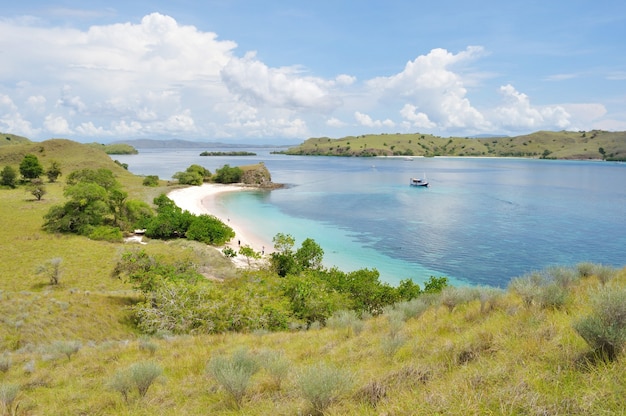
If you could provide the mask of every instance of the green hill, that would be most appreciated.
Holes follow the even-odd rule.
[[[19,144],[29,143],[30,141],[28,138],[11,134],[4,133],[0,133],[0,147]]]
[[[35,201],[23,185],[15,189],[0,189],[0,226],[3,232],[0,265],[0,415],[114,415],[299,414],[358,415],[625,414],[626,371],[623,344],[615,343],[614,358],[607,347],[598,355],[575,328],[585,322],[599,339],[606,336],[595,329],[608,328],[613,337],[626,336],[626,271],[588,264],[550,269],[519,278],[505,291],[489,288],[449,288],[387,307],[378,315],[337,312],[323,324],[300,325],[296,319],[283,331],[258,330],[203,332],[199,328],[210,328],[209,316],[227,316],[230,328],[240,327],[254,308],[276,318],[289,302],[299,302],[313,309],[332,304],[338,293],[317,297],[319,286],[291,277],[280,278],[267,269],[238,270],[215,248],[187,240],[149,240],[147,244],[109,243],[69,234],[52,234],[42,231],[43,215],[53,206],[64,201],[64,179],[74,169],[101,167],[111,170],[126,189],[147,202],[166,189],[141,187],[141,180],[112,161],[103,151],[63,139],[0,147],[0,165],[17,166],[24,154],[36,154],[44,166],[56,159],[64,171],[58,183],[45,183],[49,191],[41,201]],[[192,267],[207,278],[195,286],[170,281],[159,294],[147,295],[125,280],[111,277],[122,254],[142,249],[154,260],[181,270]],[[180,312],[175,321],[160,323],[175,328],[186,325],[197,329],[183,335],[166,329],[149,334],[140,332],[132,307],[143,304],[158,318],[157,302],[169,298],[167,306]],[[38,268],[52,259],[60,259],[60,284],[52,286]],[[292,297],[278,302],[276,295],[288,283],[294,283]],[[598,308],[608,313],[593,321],[581,320]],[[194,303],[205,289],[213,296]],[[167,298],[181,289],[182,296]]]
[[[470,156],[517,157],[568,159],[589,159],[626,160],[626,132],[612,132],[595,130],[588,132],[573,132],[565,131],[555,132],[541,131],[527,135],[512,137],[471,138],[461,137],[451,137],[447,138],[425,134],[388,134],[353,136],[338,139],[322,138],[311,138],[298,146],[290,148],[282,153],[298,155],[361,156]]]

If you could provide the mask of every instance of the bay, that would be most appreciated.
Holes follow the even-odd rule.
[[[511,278],[554,265],[572,265],[585,261],[623,267],[626,261],[626,164],[595,161],[562,161],[506,158],[353,158],[290,156],[270,153],[272,149],[239,149],[258,153],[248,157],[201,157],[199,149],[139,149],[139,155],[116,155],[112,157],[128,165],[131,172],[142,175],[155,174],[165,179],[193,164],[200,164],[213,172],[225,164],[233,166],[264,162],[271,173],[273,182],[288,184],[287,188],[270,191],[247,191],[220,195],[218,204],[233,220],[269,240],[278,232],[294,235],[298,244],[306,238],[313,238],[324,250],[325,265],[348,271],[364,268],[375,268],[380,272],[381,280],[394,284],[408,277],[421,284],[431,276],[447,276],[454,285],[487,285],[505,287]],[[427,175],[431,186],[427,188],[409,187],[409,177]]]

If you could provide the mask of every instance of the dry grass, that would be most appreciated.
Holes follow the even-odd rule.
[[[385,315],[363,321],[355,331],[353,317],[339,322],[337,327],[278,333],[231,334],[147,338],[135,332],[126,308],[140,297],[126,284],[109,276],[123,245],[91,241],[82,237],[49,235],[40,231],[43,213],[62,200],[62,184],[49,185],[45,200],[35,203],[23,189],[0,190],[0,222],[4,240],[0,256],[0,385],[19,387],[11,408],[23,415],[55,414],[64,415],[247,414],[306,414],[312,407],[301,394],[297,376],[304,370],[322,362],[352,375],[351,387],[322,410],[328,415],[538,414],[626,414],[626,370],[623,355],[613,362],[594,361],[589,347],[572,328],[572,323],[589,312],[589,295],[607,283],[595,275],[582,277],[567,287],[568,295],[562,308],[546,308],[524,304],[521,298],[509,290],[485,301],[484,297],[460,296],[430,305],[405,305]],[[215,356],[227,356],[243,348],[259,358],[275,355],[284,360],[279,375],[266,368],[254,374],[238,409],[234,409],[220,385],[206,374],[207,363]],[[233,280],[237,275],[214,250],[196,243],[150,241],[144,248],[152,255],[170,259],[188,258],[200,265],[206,273]],[[143,397],[132,392],[127,399],[109,386],[116,374],[142,362],[152,362],[164,371]],[[63,259],[59,285],[50,286],[45,278],[34,273],[38,265],[56,256]],[[626,268],[613,275],[609,284],[626,286]],[[392,336],[399,337],[395,345],[384,345]]]

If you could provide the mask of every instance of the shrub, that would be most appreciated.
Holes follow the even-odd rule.
[[[238,408],[241,406],[242,401],[250,382],[251,377],[259,370],[260,366],[256,359],[243,348],[234,352],[231,358],[227,358],[223,356],[218,356],[211,359],[208,364],[207,369],[208,373],[222,386],[231,397]]]
[[[282,352],[270,350],[264,350],[259,355],[259,365],[269,374],[272,379],[276,389],[280,389],[282,382],[288,374],[291,365],[290,361],[286,358]]]
[[[318,363],[305,369],[299,374],[297,382],[303,398],[310,403],[315,414],[323,414],[326,409],[339,397],[346,392],[351,387],[353,380],[352,375],[345,371],[325,363]]]
[[[557,272],[558,269],[546,269],[546,271],[540,272],[533,272],[524,276],[513,279],[509,284],[509,288],[521,297],[525,306],[536,305],[543,309],[548,308],[560,308],[566,303],[568,294],[567,287],[571,282],[570,278],[574,274]]]
[[[54,258],[49,260],[45,263],[39,266],[36,271],[37,274],[42,274],[48,277],[49,281],[51,285],[57,285],[59,282],[61,274],[61,270],[60,267],[62,260],[61,258]]]
[[[82,346],[79,341],[58,341],[53,344],[53,349],[58,353],[66,356],[70,360],[72,355],[78,352]]]
[[[0,403],[2,406],[3,413],[1,414],[12,415],[16,414],[15,409],[13,409],[13,405],[20,391],[20,387],[18,385],[10,383],[2,383],[0,386]]]
[[[579,277],[584,278],[592,276],[594,273],[595,268],[595,264],[588,262],[581,262],[576,265],[576,268],[578,272]]]
[[[399,332],[391,333],[387,337],[383,337],[381,341],[381,347],[386,356],[391,357],[396,353],[398,349],[402,347],[407,341],[407,337]]]
[[[131,378],[128,370],[116,372],[108,384],[108,388],[121,394],[127,403],[129,394],[133,387],[133,382]]]
[[[96,226],[91,229],[88,235],[89,238],[93,240],[113,242],[123,242],[123,235],[120,229],[116,227],[106,226]]]
[[[594,268],[594,273],[597,277],[603,286],[604,285],[614,278],[617,273],[617,269],[609,266],[601,265],[597,265],[595,269]]]
[[[409,301],[405,301],[397,303],[391,308],[386,308],[385,313],[390,313],[390,311],[395,309],[400,312],[403,316],[403,320],[407,320],[413,318],[417,318],[423,314],[430,306],[428,302],[421,296],[418,298],[416,298]]]
[[[145,186],[151,187],[155,187],[159,185],[159,177],[156,175],[147,175],[143,180],[142,185]]]
[[[573,326],[575,330],[587,343],[590,347],[610,360],[614,360],[626,345],[626,288],[609,288],[607,287],[600,290],[591,297],[591,314],[576,321]]]
[[[12,360],[10,356],[6,354],[2,354],[1,356],[0,354],[0,372],[4,373],[8,372],[12,365]]]
[[[148,352],[152,355],[155,353],[158,348],[158,346],[147,337],[141,337],[139,340],[139,346],[138,344],[139,350],[140,350]]]
[[[451,311],[457,306],[461,304],[467,303],[478,298],[480,293],[474,288],[468,287],[463,287],[459,288],[450,286],[444,288],[441,292],[441,304],[444,305]]]
[[[140,397],[144,397],[146,394],[149,388],[162,373],[162,368],[154,362],[140,362],[132,365],[129,369],[130,378],[134,386],[136,387]]]
[[[364,327],[364,323],[357,315],[355,311],[349,310],[342,310],[334,313],[327,321],[327,327],[334,329],[345,329],[351,332],[356,335],[360,334]]]

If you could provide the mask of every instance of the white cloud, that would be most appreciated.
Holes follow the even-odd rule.
[[[476,97],[493,72],[473,69],[487,52],[479,46],[470,46],[456,53],[438,47],[409,61],[399,72],[362,80],[346,72],[323,77],[297,64],[277,67],[268,66],[254,52],[238,51],[235,41],[218,39],[218,34],[178,23],[173,17],[153,12],[139,21],[92,26],[84,30],[68,27],[47,27],[35,19],[0,19],[0,47],[3,57],[0,73],[0,129],[36,139],[62,135],[76,139],[162,137],[306,138],[310,135],[337,137],[374,130],[381,132],[427,130],[441,134],[496,132],[572,127],[572,121],[597,125],[609,114],[603,105],[591,103],[535,106],[527,96],[510,85],[501,87],[502,102],[496,107],[481,106]],[[549,79],[567,79],[571,75],[559,74]],[[611,79],[623,79],[623,73],[610,74]],[[489,93],[496,96],[495,87],[490,87]]]
[[[53,134],[60,135],[70,134],[71,132],[68,121],[61,116],[57,116],[49,115],[45,117],[44,126],[47,130]]]
[[[257,59],[254,53],[248,53],[242,59],[234,58],[222,69],[222,79],[230,91],[246,102],[259,107],[268,106],[294,110],[305,109],[325,113],[342,104],[339,100],[328,91],[328,83],[322,79],[313,77],[304,77],[300,75],[297,69],[292,67],[276,68],[269,67]],[[341,82],[348,82],[347,77],[341,77]]]
[[[369,127],[387,127],[391,128],[395,126],[395,124],[392,120],[388,119],[382,120],[374,120],[368,115],[357,111],[354,115],[358,123],[364,126]]]
[[[493,113],[494,119],[499,126],[513,130],[524,130],[544,128],[553,128],[564,129],[570,127],[570,114],[561,106],[553,106],[535,107],[530,104],[530,99],[526,94],[518,92],[512,85],[508,84],[501,87],[499,91],[503,98],[503,104],[494,109]]]
[[[422,112],[417,112],[417,108],[413,105],[409,104],[405,104],[405,106],[401,109],[400,113],[404,119],[410,122],[410,126],[420,128],[427,129],[431,129],[437,126],[433,122],[429,120],[428,116]]]
[[[420,109],[422,114],[419,118],[430,120],[428,126],[443,129],[469,129],[484,130],[488,128],[489,124],[480,112],[470,104],[462,75],[452,70],[453,66],[462,66],[468,62],[476,59],[484,53],[483,49],[479,47],[469,47],[464,51],[454,54],[443,49],[433,49],[426,55],[422,55],[407,63],[403,71],[390,77],[379,77],[366,82],[372,93],[379,95],[381,101],[388,102],[402,102],[402,109],[407,105]]]
[[[326,122],[327,125],[331,127],[344,127],[348,124],[334,117],[330,117]]]

